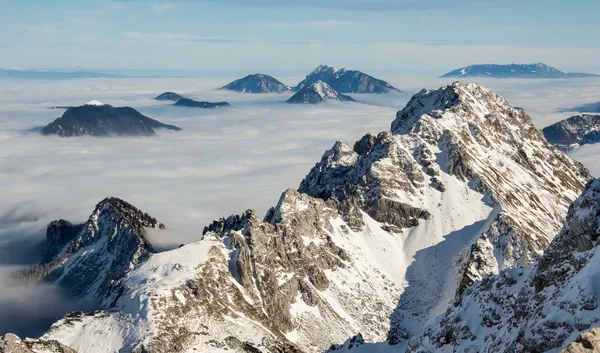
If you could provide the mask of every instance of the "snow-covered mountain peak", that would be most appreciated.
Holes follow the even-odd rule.
[[[108,105],[98,100],[92,100],[90,101],[85,103],[84,105],[93,106],[103,106]]]
[[[319,80],[325,82],[338,92],[345,93],[386,93],[398,90],[388,83],[356,70],[344,69],[337,69],[331,66],[325,65],[320,65],[295,87],[295,90],[300,90]]]
[[[405,108],[398,112],[396,118],[392,124],[392,130],[396,133],[406,133],[420,119],[424,116],[436,119],[457,120],[449,122],[456,124],[466,124],[478,117],[484,117],[489,114],[496,112],[514,113],[515,109],[510,105],[506,99],[489,89],[473,83],[468,83],[454,82],[454,83],[436,90],[432,90],[424,89],[413,96],[407,104]],[[461,115],[454,114],[454,112],[459,110],[465,113]]]
[[[311,74],[316,74],[328,72],[330,73],[334,73],[340,70],[332,66],[324,64],[322,64],[315,68]]]
[[[318,81],[310,85],[308,88],[313,90],[318,93],[321,97],[328,99],[335,99],[339,94],[338,92],[334,90],[331,86],[320,80],[318,80]]]
[[[328,84],[320,80],[317,80],[299,91],[286,102],[291,103],[304,103],[317,104],[327,100],[348,101],[356,101],[351,97],[340,93],[334,89]]]
[[[301,183],[299,190],[310,195],[354,205],[378,222],[387,223],[386,229],[400,233],[419,233],[422,228],[441,227],[425,236],[445,233],[445,222],[457,212],[450,205],[459,197],[465,200],[457,203],[476,207],[468,212],[474,216],[459,250],[443,258],[448,262],[438,266],[451,270],[427,269],[432,285],[445,288],[442,294],[424,294],[435,290],[428,284],[411,285],[402,297],[392,318],[391,342],[419,333],[422,325],[432,319],[473,282],[499,270],[527,264],[543,251],[560,229],[567,208],[580,192],[589,175],[587,170],[550,145],[533,125],[525,112],[513,109],[504,98],[486,88],[473,84],[456,83],[436,90],[424,90],[414,96],[392,124],[392,132],[383,132],[377,135],[367,134],[355,144],[351,152],[347,144],[339,142],[325,154]],[[463,214],[456,220],[466,221]]]

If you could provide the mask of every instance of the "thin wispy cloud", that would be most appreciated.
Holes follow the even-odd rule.
[[[256,25],[261,26],[268,28],[278,28],[282,29],[287,28],[307,28],[312,29],[335,28],[344,28],[363,25],[365,23],[360,21],[344,20],[340,20],[330,19],[332,20],[308,21],[300,21],[296,22],[286,21],[263,21],[259,20],[249,21],[246,24],[254,26]]]
[[[171,1],[163,1],[159,2],[156,2],[151,4],[151,11],[156,15],[162,15],[174,9],[175,7],[173,2]]]
[[[220,37],[209,37],[199,36],[194,34],[180,33],[153,33],[131,32],[124,33],[124,38],[132,40],[157,41],[172,41],[195,42],[220,43],[243,43],[248,41],[246,40],[236,38]]]
[[[27,32],[35,34],[39,34],[50,35],[55,34],[59,31],[57,29],[50,27],[30,26],[26,26],[25,28]]]
[[[229,4],[246,6],[251,7],[287,7],[285,6],[323,8],[350,11],[372,12],[405,11],[432,10],[436,10],[452,8],[461,8],[483,3],[493,3],[497,1],[493,0],[455,0],[451,1],[443,0],[430,0],[426,1],[418,0],[173,0],[171,1],[184,4],[188,3]],[[124,2],[152,2],[152,0],[116,0]]]

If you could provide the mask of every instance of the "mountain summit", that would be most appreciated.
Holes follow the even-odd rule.
[[[168,101],[172,101],[176,102],[182,99],[184,99],[184,97],[176,93],[172,92],[165,92],[159,95],[154,98],[155,100]]]
[[[478,77],[505,78],[568,78],[591,77],[600,77],[600,75],[583,73],[565,73],[553,67],[540,63],[535,64],[511,64],[507,65],[489,64],[481,64],[468,66],[452,71],[441,76],[443,78],[455,78]]]
[[[46,126],[40,131],[44,135],[58,135],[62,137],[67,137],[88,135],[97,136],[148,136],[155,135],[155,129],[165,129],[178,131],[181,128],[171,125],[164,124],[143,115],[136,110],[130,107],[114,107],[96,100],[93,100],[82,106],[69,108],[64,112],[62,116]]]
[[[346,68],[339,69],[326,65],[320,65],[293,89],[298,91],[318,81],[323,81],[339,92],[344,93],[387,93],[399,90],[383,80],[377,79],[360,71],[345,69]]]
[[[356,101],[351,97],[340,93],[334,89],[328,84],[321,81],[317,81],[302,89],[295,94],[287,100],[287,103],[304,103],[317,104],[323,102],[327,100],[348,101]]]
[[[223,90],[228,90],[245,93],[282,93],[290,90],[290,88],[271,76],[257,73],[258,74],[252,74],[240,79],[234,81],[221,88]]]

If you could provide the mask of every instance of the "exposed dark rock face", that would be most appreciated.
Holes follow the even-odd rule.
[[[176,93],[172,92],[165,92],[159,95],[154,98],[155,100],[168,101],[172,101],[176,102],[182,99],[184,99],[184,97]]]
[[[356,70],[342,69],[337,69],[333,67],[325,65],[320,65],[293,89],[297,91],[301,90],[316,82],[321,81],[327,83],[335,90],[342,93],[387,93],[399,90],[388,83]]]
[[[58,135],[62,137],[81,136],[85,135],[100,136],[150,136],[155,135],[155,129],[165,129],[178,131],[181,128],[171,125],[163,124],[156,120],[146,117],[134,109],[129,107],[115,107],[108,105],[96,105],[89,104],[81,106],[67,109],[62,116],[42,129],[40,134],[47,135]]]
[[[225,102],[218,102],[214,103],[202,101],[197,101],[189,99],[179,99],[176,103],[174,103],[175,106],[188,107],[201,108],[208,109],[224,107],[229,106],[229,103]]]
[[[65,245],[76,237],[84,226],[83,224],[74,225],[67,221],[62,219],[60,220],[53,221],[47,226],[46,235],[46,250],[43,256],[42,262],[45,263],[51,262],[54,258],[62,249]]]
[[[566,78],[589,77],[598,77],[600,75],[583,73],[565,73],[554,68],[541,63],[536,64],[514,64],[504,65],[490,64],[472,65],[455,70],[441,76],[446,78],[486,77],[501,78]]]
[[[258,74],[252,74],[240,79],[236,80],[221,88],[223,90],[228,90],[245,93],[281,93],[290,91],[290,88],[271,76],[257,73]]]
[[[316,104],[321,103],[327,100],[346,101],[354,102],[355,101],[352,97],[339,93],[327,84],[321,81],[318,81],[300,90],[286,101],[288,103],[305,104],[303,103]]]
[[[149,257],[153,250],[152,246],[144,236],[145,228],[165,228],[155,219],[126,202],[117,198],[109,197],[97,204],[95,209],[87,222],[81,225],[73,225],[63,220],[52,222],[48,227],[48,249],[40,265],[25,273],[26,276],[43,279],[61,286],[69,294],[77,298],[87,298],[91,300],[104,301],[119,295],[119,281],[135,266]]]
[[[563,151],[569,151],[585,144],[591,144],[600,142],[600,115],[584,114],[568,118],[546,127],[543,130],[544,135],[547,140],[558,148]]]

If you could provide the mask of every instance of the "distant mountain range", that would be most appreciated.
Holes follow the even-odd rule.
[[[222,87],[221,90],[228,90],[245,93],[280,93],[290,91],[290,88],[273,77],[268,75],[256,73],[234,81]]]
[[[298,91],[318,81],[322,81],[327,84],[340,93],[388,93],[394,91],[401,92],[399,90],[383,80],[377,79],[367,74],[358,71],[343,68],[339,69],[326,65],[320,65],[293,89]]]
[[[88,78],[124,78],[125,76],[84,71],[66,72],[54,71],[50,71],[31,69],[1,68],[0,69],[0,78],[5,79],[65,79]]]
[[[566,152],[575,149],[581,145],[588,144],[600,143],[600,115],[582,114],[568,118],[546,127],[542,130],[547,140],[558,148]]]
[[[317,81],[299,91],[286,101],[289,103],[297,103],[302,104],[306,103],[313,104],[317,104],[325,101],[325,100],[348,101],[356,102],[352,97],[340,93],[326,83],[321,81]]]
[[[472,65],[454,70],[441,76],[443,78],[455,78],[478,77],[503,78],[571,78],[594,77],[600,77],[600,75],[585,73],[565,73],[553,67],[540,63],[535,64],[512,64],[506,65],[490,64]]]
[[[589,103],[563,110],[566,112],[573,112],[594,113],[600,113],[600,102],[597,102],[593,103]]]
[[[61,117],[49,124],[41,130],[41,135],[58,135],[62,137],[67,137],[88,135],[95,136],[150,136],[155,135],[155,129],[161,128],[178,131],[180,128],[172,125],[168,125],[147,117],[130,107],[116,107],[97,101],[91,101],[82,106],[69,108],[64,113]]]

